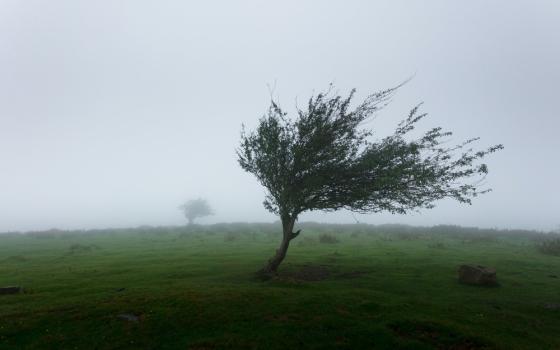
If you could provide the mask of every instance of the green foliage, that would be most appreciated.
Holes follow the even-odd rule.
[[[189,200],[180,206],[179,209],[182,210],[185,216],[188,220],[189,224],[193,224],[196,218],[208,216],[213,214],[211,207],[205,199],[198,198],[198,199]]]
[[[438,249],[446,249],[446,245],[442,242],[435,242],[428,245],[429,248]]]
[[[70,245],[69,250],[70,254],[86,253],[99,248],[98,246],[93,244],[91,245],[85,245],[77,243]]]
[[[227,232],[224,236],[224,241],[227,242],[232,242],[238,240],[240,237],[240,235],[236,233],[232,232]]]
[[[560,237],[554,237],[556,238],[547,239],[537,244],[537,247],[539,251],[545,254],[557,256],[560,256]]]
[[[319,241],[320,243],[331,244],[339,243],[339,240],[333,235],[325,233],[319,235]]]
[[[372,212],[387,211],[395,213],[404,213],[421,208],[431,208],[437,200],[449,197],[464,203],[471,203],[471,198],[490,190],[479,188],[480,180],[488,171],[487,165],[478,161],[503,147],[499,145],[476,151],[469,147],[477,138],[470,139],[460,144],[449,147],[445,146],[446,139],[453,134],[438,127],[431,129],[418,138],[411,138],[410,133],[426,114],[419,113],[419,106],[413,108],[406,119],[401,122],[393,134],[376,141],[371,140],[374,131],[364,128],[364,122],[385,106],[398,87],[371,94],[356,107],[350,108],[355,89],[346,97],[333,94],[331,89],[310,98],[305,109],[297,109],[297,118],[292,121],[274,100],[271,104],[268,114],[262,117],[255,131],[248,132],[243,128],[240,146],[237,151],[239,164],[244,170],[253,174],[268,191],[264,204],[268,210],[281,216],[295,218],[304,211],[346,209],[358,212]]]

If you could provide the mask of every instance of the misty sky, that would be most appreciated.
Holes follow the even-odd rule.
[[[263,208],[264,191],[253,177],[239,169],[235,154],[242,122],[252,128],[268,107],[270,95],[267,84],[276,86],[274,92],[285,109],[293,112],[295,103],[333,82],[342,94],[357,87],[359,99],[374,91],[391,87],[413,75],[414,79],[400,90],[391,104],[370,124],[382,138],[420,101],[429,116],[418,126],[424,130],[438,125],[455,132],[450,143],[480,135],[479,148],[502,142],[506,149],[487,158],[490,170],[485,183],[495,190],[466,207],[452,201],[441,201],[435,209],[407,216],[385,214],[355,215],[358,220],[369,223],[454,224],[490,227],[552,229],[560,225],[559,183],[560,118],[557,105],[560,79],[560,2],[556,1],[256,1],[15,1],[0,0],[0,231],[184,224],[185,220],[177,208],[187,198],[206,197],[217,214],[200,222],[245,221],[272,221],[277,219]],[[328,213],[317,212],[303,215],[300,220],[355,222],[349,212]]]

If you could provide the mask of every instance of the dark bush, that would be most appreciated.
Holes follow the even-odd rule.
[[[356,231],[355,231],[351,233],[350,236],[352,238],[359,238],[362,234],[362,232]]]
[[[462,243],[494,243],[498,242],[498,238],[496,235],[478,234],[472,234],[470,235],[465,235],[463,239]]]
[[[79,244],[75,243],[77,244],[72,244],[69,248],[71,254],[80,253],[90,252],[93,250],[99,249],[99,247],[98,246],[93,244],[89,245],[85,245]]]
[[[330,234],[326,234],[326,233],[324,234],[320,234],[319,237],[319,242],[321,243],[332,244],[339,243],[339,240],[334,236]]]
[[[429,248],[438,249],[445,249],[446,247],[446,245],[442,242],[436,242],[428,245]]]
[[[550,239],[542,241],[542,242],[537,244],[537,247],[540,252],[545,254],[557,256],[560,256],[560,238],[553,238],[555,239]]]
[[[424,235],[420,233],[413,232],[409,232],[403,231],[405,232],[398,232],[393,234],[397,239],[404,240],[417,240],[423,238]]]
[[[227,232],[224,236],[224,241],[227,242],[232,242],[237,240],[241,237],[240,236],[238,233],[232,232]]]

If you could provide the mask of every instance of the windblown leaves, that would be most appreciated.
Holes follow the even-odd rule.
[[[248,132],[243,128],[240,146],[237,150],[239,164],[244,170],[253,174],[268,191],[264,204],[267,209],[282,216],[296,217],[304,211],[347,209],[358,212],[370,212],[387,211],[395,213],[404,213],[421,208],[431,208],[437,200],[449,197],[464,203],[470,203],[472,198],[490,190],[480,188],[481,180],[488,171],[487,165],[479,161],[486,156],[504,147],[498,145],[476,151],[469,147],[479,138],[473,138],[453,147],[444,147],[443,140],[453,134],[438,127],[431,129],[418,138],[409,137],[411,132],[427,114],[419,113],[420,104],[413,108],[405,120],[400,123],[393,134],[377,141],[371,141],[373,130],[362,128],[363,122],[385,106],[398,87],[371,94],[360,104],[352,110],[351,105],[355,89],[345,98],[329,91],[310,97],[305,110],[299,109],[297,118],[293,121],[273,100],[266,116],[262,117],[255,131]]]

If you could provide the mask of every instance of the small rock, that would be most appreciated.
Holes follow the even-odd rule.
[[[497,286],[496,270],[494,268],[486,267],[478,265],[460,265],[458,272],[459,282],[464,284],[484,286]]]
[[[125,313],[126,314],[121,314],[117,315],[117,318],[131,322],[139,322],[140,319],[139,316],[133,314]]]
[[[544,303],[544,308],[548,310],[560,310],[560,303],[546,303],[545,305]]]
[[[19,286],[8,286],[6,287],[0,287],[0,295],[17,294],[21,292],[22,288]]]

